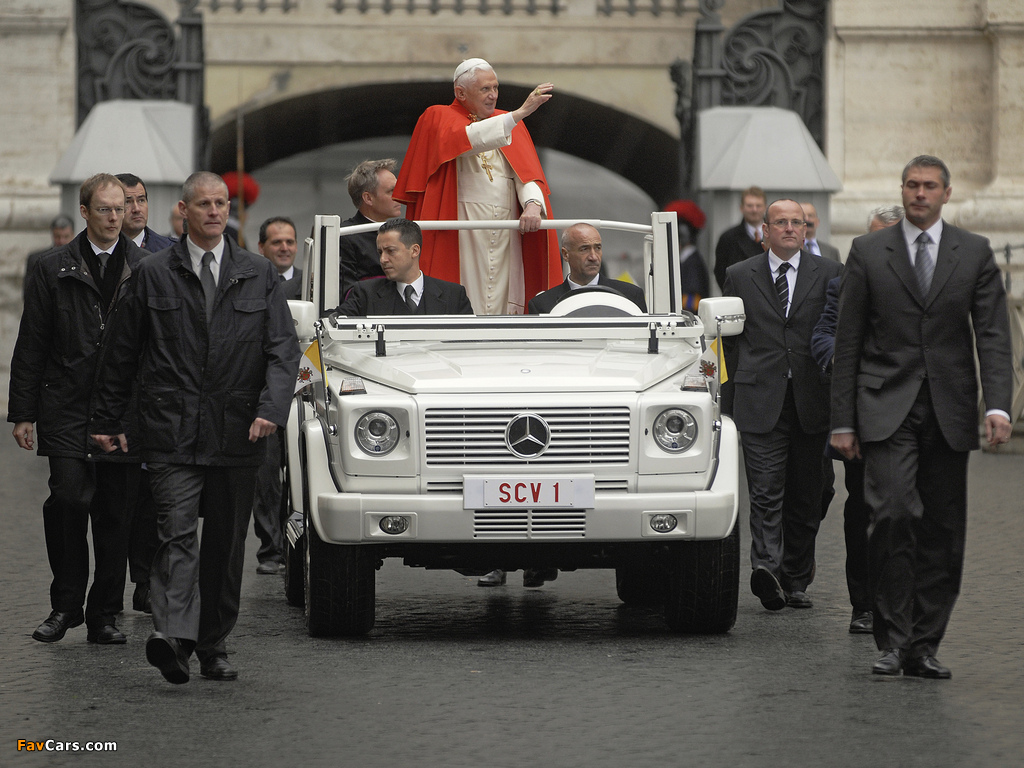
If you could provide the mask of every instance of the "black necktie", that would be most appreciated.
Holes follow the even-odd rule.
[[[788,308],[789,290],[787,276],[787,272],[791,265],[787,262],[783,262],[778,269],[778,275],[775,281],[776,288],[781,304],[784,316]]]
[[[210,265],[214,258],[213,252],[204,252],[202,260],[202,266],[200,274],[201,283],[204,291],[206,303],[206,315],[208,322],[212,317],[216,289],[216,285]]]
[[[918,237],[916,241],[918,245],[914,265],[915,272],[923,296],[927,296],[929,292],[933,274],[934,268],[928,246],[932,241],[927,232],[922,232]]]
[[[418,310],[418,305],[413,298],[415,289],[413,285],[406,285],[404,291],[405,301],[410,314],[416,314]]]
[[[283,283],[284,282],[287,280],[284,275],[279,273],[279,282]]]
[[[101,281],[104,279],[106,266],[111,254],[105,252],[97,253],[97,257],[99,266],[99,272],[98,276]]]

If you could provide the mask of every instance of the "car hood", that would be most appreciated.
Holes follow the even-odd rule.
[[[674,375],[681,375],[695,364],[700,355],[698,342],[691,340],[674,340],[661,343],[658,354],[649,353],[645,342],[561,342],[525,346],[454,342],[388,344],[386,356],[377,357],[373,343],[334,342],[324,347],[324,360],[329,365],[328,380],[334,386],[343,375],[355,375],[369,381],[410,393],[526,392],[643,391]]]

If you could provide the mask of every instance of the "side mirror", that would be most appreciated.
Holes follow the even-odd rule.
[[[741,298],[732,296],[702,298],[698,306],[698,316],[703,325],[705,338],[709,340],[716,338],[719,334],[719,327],[722,336],[733,336],[743,332],[745,318],[743,302]]]
[[[289,300],[288,305],[292,315],[296,328],[297,337],[300,342],[311,342],[315,337],[315,333],[314,324],[318,319],[315,305],[310,301]]]

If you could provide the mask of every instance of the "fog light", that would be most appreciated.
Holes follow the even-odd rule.
[[[379,522],[379,527],[381,531],[387,534],[396,535],[403,533],[409,529],[409,518],[402,516],[388,516],[382,518]]]
[[[650,525],[653,530],[660,533],[665,533],[670,532],[676,528],[678,523],[677,518],[671,514],[659,514],[651,517],[650,521]]]

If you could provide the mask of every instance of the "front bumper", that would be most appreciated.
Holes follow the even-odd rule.
[[[595,493],[594,507],[585,509],[503,510],[463,509],[463,497],[458,494],[384,494],[320,493],[312,516],[323,541],[343,544],[370,543],[386,544],[496,542],[644,542],[724,538],[732,530],[736,515],[735,491],[706,491],[671,493]],[[409,519],[409,528],[401,534],[384,534],[379,525],[381,518],[401,514]],[[653,515],[673,514],[678,522],[673,531],[657,533],[649,524]]]

